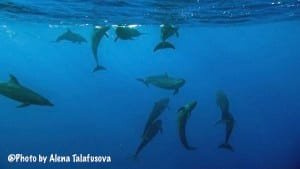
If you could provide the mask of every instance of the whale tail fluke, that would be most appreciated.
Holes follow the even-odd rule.
[[[157,52],[155,51],[159,50],[159,46],[158,48],[159,45],[160,44],[156,45],[154,49],[153,48],[153,52]]]
[[[93,70],[93,72],[96,72],[100,70],[106,70],[106,68],[100,65],[97,65]]]
[[[157,50],[164,49],[168,49],[166,48],[173,49],[175,50],[175,46],[169,42],[165,41],[161,41],[163,42],[158,43],[153,50],[155,53]]]
[[[139,162],[139,159],[137,155],[135,154],[131,156],[126,159],[129,160],[136,162]]]
[[[195,147],[189,146],[184,148],[188,149],[186,150],[193,151],[198,149]]]
[[[173,95],[174,95],[178,94],[179,90],[178,88],[174,90]]]
[[[136,80],[140,82],[141,82],[148,87],[149,87],[149,83],[143,79],[141,78],[137,78]]]
[[[226,149],[232,152],[234,151],[233,147],[228,143],[224,143],[220,145],[219,144],[219,148],[224,149]]]

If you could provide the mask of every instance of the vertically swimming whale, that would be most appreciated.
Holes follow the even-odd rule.
[[[216,96],[217,96],[216,102],[220,109],[222,114],[221,120],[220,120],[215,124],[219,124],[223,123],[226,125],[225,132],[226,132],[225,136],[225,140],[223,144],[219,145],[219,148],[222,148],[227,149],[231,151],[234,151],[233,147],[230,145],[229,140],[230,137],[232,133],[234,127],[235,121],[232,115],[229,111],[229,102],[228,98],[224,92],[222,91],[218,91]]]
[[[144,136],[143,137],[142,141],[138,147],[135,153],[134,158],[137,158],[142,149],[157,135],[159,131],[162,132],[162,122],[161,120],[157,120],[153,122],[148,128]]]
[[[196,100],[191,102],[182,107],[178,110],[178,125],[179,137],[182,144],[187,150],[194,150],[197,148],[188,145],[187,139],[186,136],[186,132],[185,128],[188,120],[191,115],[191,113],[196,106],[197,104]]]
[[[123,25],[121,26],[117,26],[116,31],[115,29],[116,35],[115,41],[119,40],[117,39],[128,40],[133,40],[134,38],[139,36],[143,34],[138,31],[138,30],[133,27]]]
[[[153,84],[151,85],[164,89],[170,90],[174,90],[173,95],[174,93],[174,95],[178,93],[180,88],[185,84],[185,80],[180,78],[176,78],[168,76],[168,74],[164,74],[162,75],[156,75],[147,77],[143,79],[142,78],[138,78],[137,80],[143,83],[147,86],[149,86],[149,84]]]
[[[92,50],[94,58],[96,63],[96,67],[94,68],[93,72],[95,72],[99,70],[103,70],[106,68],[104,67],[100,65],[99,66],[98,51],[98,47],[100,42],[103,37],[104,36],[108,37],[107,31],[111,28],[108,26],[104,26],[102,27],[94,27],[91,41],[92,41]]]
[[[19,107],[18,105],[19,108],[24,107],[31,105],[54,106],[53,105],[48,99],[47,99],[28,88],[27,88],[19,83],[17,79],[14,75],[10,75],[10,79],[9,81],[4,83],[0,83],[0,94],[14,100],[18,101],[22,103]]]
[[[220,144],[219,147],[220,148],[229,149],[227,150],[234,151],[233,147],[230,145],[229,140],[230,137],[232,133],[234,127],[235,121],[231,113],[229,112],[222,112],[222,116],[221,120],[217,122],[217,124],[224,123],[226,127],[225,128],[225,133],[226,131],[225,137],[225,139],[224,143]]]
[[[59,36],[56,40],[56,42],[59,42],[63,40],[70,41],[74,43],[78,43],[81,44],[83,42],[87,42],[86,39],[79,34],[72,32],[69,28],[66,32]]]
[[[156,102],[155,103],[153,108],[149,116],[144,129],[143,133],[143,137],[144,137],[146,132],[149,127],[153,122],[154,121],[163,113],[168,106],[169,102],[170,99],[168,98],[163,98],[161,99]]]
[[[175,46],[169,42],[165,41],[169,38],[174,35],[177,35],[175,36],[179,37],[178,29],[179,28],[173,25],[168,24],[164,24],[162,25],[161,26],[161,39],[162,41],[156,45],[153,51],[156,52],[157,50],[164,49],[175,49]]]

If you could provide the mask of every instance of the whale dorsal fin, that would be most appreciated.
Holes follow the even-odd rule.
[[[20,84],[17,79],[14,75],[10,74],[10,78],[9,83],[16,85],[20,85]]]
[[[29,104],[31,103],[23,103],[20,105],[16,107],[19,108],[23,108],[31,105]]]

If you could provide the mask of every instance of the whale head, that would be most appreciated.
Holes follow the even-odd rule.
[[[55,105],[50,101],[47,99],[43,98],[41,102],[40,101],[40,105],[51,106],[51,107]]]
[[[188,111],[192,111],[197,105],[197,101],[191,101],[191,102],[187,104],[187,108],[190,110]]]

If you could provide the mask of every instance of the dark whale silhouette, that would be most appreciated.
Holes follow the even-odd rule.
[[[170,99],[168,98],[163,98],[161,99],[156,102],[155,103],[153,108],[152,109],[151,113],[150,113],[143,132],[143,137],[144,137],[146,132],[149,127],[153,122],[154,121],[163,113],[168,106],[169,102]]]
[[[17,101],[23,103],[17,107],[19,108],[26,107],[26,106],[33,105],[49,106],[53,106],[53,104],[47,99],[30,89],[22,85],[21,84],[14,75],[10,75],[10,79],[9,81],[4,83],[0,83],[0,94],[9,98]]]
[[[165,89],[167,90],[171,90],[175,91],[173,93],[174,95],[178,93],[180,88],[185,84],[185,80],[184,79],[171,77],[167,74],[162,74],[164,75],[159,75],[149,76],[143,79],[142,78],[138,78],[137,80],[143,83],[148,87],[149,85],[150,84],[159,88]]]
[[[74,43],[78,43],[81,44],[83,42],[87,42],[86,39],[79,34],[72,32],[69,28],[66,32],[59,36],[56,40],[56,42],[59,42],[64,40],[66,41],[70,41]]]
[[[234,149],[230,143],[229,144],[229,140],[230,138],[234,127],[235,121],[231,113],[229,112],[223,112],[222,114],[222,118],[221,120],[217,122],[217,124],[221,124],[221,123],[225,124],[225,139],[224,143],[220,144],[219,147],[220,148],[226,149],[232,151],[234,151]]]
[[[226,94],[222,91],[218,91],[216,95],[216,102],[221,111],[221,120],[220,120],[215,124],[225,124],[225,133],[226,131],[224,143],[220,144],[219,147],[220,148],[226,149],[231,151],[235,151],[234,150],[231,144],[230,146],[229,140],[232,134],[233,128],[234,130],[235,121],[233,116],[229,111],[230,105],[229,100]]]
[[[186,125],[188,120],[191,115],[191,113],[196,106],[197,104],[196,100],[191,102],[182,107],[178,110],[178,127],[179,137],[181,142],[185,149],[190,150],[195,150],[196,148],[189,145],[186,136],[186,129],[185,131]]]
[[[116,36],[115,41],[119,40],[117,39],[128,40],[132,40],[137,37],[143,34],[144,33],[139,32],[138,30],[134,28],[129,26],[124,26],[125,25],[121,26],[117,26],[116,31],[115,29]]]
[[[175,46],[169,42],[165,41],[169,38],[174,35],[176,35],[176,37],[179,37],[178,29],[179,28],[175,26],[170,24],[165,24],[161,25],[161,42],[156,45],[153,51],[155,52],[162,49],[175,49]]]
[[[91,42],[93,55],[96,63],[96,67],[94,68],[93,72],[95,72],[99,70],[105,70],[105,67],[104,67],[99,64],[98,53],[98,47],[101,40],[104,36],[108,37],[107,31],[111,28],[108,26],[104,26],[102,27],[95,27],[93,30],[93,32]]]

